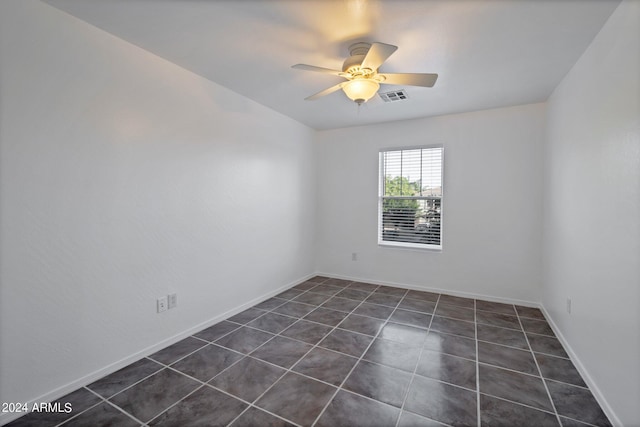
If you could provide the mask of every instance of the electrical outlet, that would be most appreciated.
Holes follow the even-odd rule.
[[[177,293],[173,293],[168,295],[168,309],[171,309],[177,307]]]
[[[567,298],[566,301],[566,310],[568,314],[571,314],[572,306],[572,302],[570,298]]]
[[[166,311],[168,308],[168,300],[167,296],[164,296],[157,299],[157,312],[160,313]]]
[[[357,261],[357,254],[358,253],[354,252],[352,254],[352,261]]]

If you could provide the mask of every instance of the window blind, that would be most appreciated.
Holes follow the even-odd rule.
[[[402,149],[380,151],[379,235],[379,243],[396,245],[441,248],[442,190],[443,146]]]

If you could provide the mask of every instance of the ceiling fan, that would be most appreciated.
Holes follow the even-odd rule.
[[[397,50],[397,46],[377,42],[371,43],[358,42],[353,44],[349,47],[350,55],[343,63],[342,71],[303,64],[296,64],[291,67],[295,69],[318,72],[340,76],[347,80],[308,97],[304,100],[314,100],[342,89],[349,98],[359,105],[369,100],[377,93],[380,84],[404,85],[426,87],[432,87],[436,82],[438,75],[425,73],[379,73],[378,68]]]

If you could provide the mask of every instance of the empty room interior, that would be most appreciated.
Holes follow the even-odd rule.
[[[451,1],[333,0],[200,1],[196,0],[2,0],[0,10],[0,426],[159,426],[640,426],[640,0],[455,0]]]

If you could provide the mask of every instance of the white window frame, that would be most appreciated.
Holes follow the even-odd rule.
[[[435,144],[431,145],[427,145],[403,147],[392,147],[379,149],[379,161],[378,176],[379,180],[378,203],[378,225],[377,229],[378,241],[378,246],[400,248],[441,251],[443,246],[443,233],[444,203],[444,163],[445,156],[443,144]],[[438,147],[441,151],[441,172],[440,219],[440,231],[439,229],[440,239],[439,244],[417,243],[389,240],[383,240],[383,202],[385,198],[389,198],[389,196],[384,197],[385,185],[384,160],[384,153],[391,152],[399,152],[407,150],[426,149],[433,149]],[[411,197],[410,199],[424,200],[429,198],[429,196],[421,196],[417,197]]]

